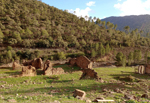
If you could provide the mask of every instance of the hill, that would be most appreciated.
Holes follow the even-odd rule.
[[[60,10],[52,6],[50,6],[37,0],[1,0],[0,3],[0,43],[1,49],[0,60],[1,62],[6,61],[20,59],[18,60],[25,59],[32,59],[39,56],[43,58],[50,59],[64,59],[67,57],[72,57],[80,55],[85,55],[90,58],[102,57],[108,54],[112,54],[115,55],[114,50],[116,48],[130,47],[132,48],[136,47],[140,48],[144,47],[150,47],[150,38],[141,37],[141,32],[137,31],[133,32],[129,34],[125,32],[117,30],[115,25],[111,23],[109,24],[109,28],[106,27],[106,22],[99,19],[97,19],[95,24],[94,20],[90,20],[86,21],[83,17],[78,17],[75,15],[67,12],[67,10]],[[40,50],[44,53],[39,53]]]
[[[130,15],[132,16],[117,17],[109,17],[101,20],[104,21],[108,22],[109,21],[110,22],[118,25],[117,29],[123,31],[124,31],[124,27],[127,26],[131,27],[130,28],[130,31],[135,30],[137,28],[139,31],[142,30],[145,32],[141,35],[146,36],[146,33],[150,33],[150,28],[149,30],[150,26],[150,15],[138,15],[140,16]]]

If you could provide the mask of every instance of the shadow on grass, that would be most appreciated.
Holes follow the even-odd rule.
[[[81,69],[79,67],[75,66],[71,66],[67,64],[63,64],[63,65],[52,66],[55,68],[56,68],[60,67],[63,68],[64,71],[67,72],[80,71]]]
[[[61,87],[52,87],[54,86],[50,87],[52,86],[47,87],[37,88],[31,88],[27,90],[21,90],[15,91],[3,92],[6,96],[7,94],[11,95],[9,94],[24,93],[37,93],[35,92],[45,93],[49,94],[58,95],[58,96],[63,94],[68,95],[74,91],[76,90],[74,89],[79,89],[84,91],[87,92],[92,91],[101,90],[101,88],[95,88],[96,85],[94,83],[93,85],[83,86],[64,86],[64,85]],[[67,81],[61,81],[63,82],[70,83]]]
[[[7,74],[11,76],[20,75],[21,73],[21,71],[13,71],[11,72],[4,72]]]
[[[43,75],[44,73],[44,71],[39,69],[36,70],[38,76],[39,75]]]
[[[125,72],[121,74],[114,74],[109,76],[112,76],[114,79],[124,81],[124,80],[118,78],[121,77],[125,77],[132,76],[138,79],[149,79],[150,81],[150,75],[146,74],[137,74],[133,72]]]
[[[104,89],[105,87],[105,89],[113,91],[113,90],[117,88],[124,89],[124,88],[134,91],[134,90],[137,91],[137,88],[133,87],[128,87],[122,84],[114,83],[98,84],[92,83],[94,84],[92,84],[85,86],[79,86],[81,85],[76,86],[72,85],[73,86],[65,86],[65,85],[57,87],[51,86],[47,87],[35,88],[30,88],[27,90],[12,91],[8,92],[3,92],[5,95],[10,94],[8,95],[19,93],[23,94],[22,93],[26,94],[30,93],[28,94],[32,93],[30,94],[35,93],[46,93],[50,95],[52,94],[54,96],[62,96],[60,95],[72,96],[74,91],[76,90],[74,89],[79,89],[85,91],[87,94],[87,92],[94,93],[98,92],[99,93],[105,93],[101,90]],[[66,81],[62,81],[60,82],[69,83],[73,83],[70,81],[64,80]],[[58,83],[61,81],[56,81],[56,83]],[[51,83],[53,82],[52,80]]]
[[[4,69],[13,70],[12,67],[0,67],[0,69]]]

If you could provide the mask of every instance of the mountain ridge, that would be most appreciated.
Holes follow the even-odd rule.
[[[150,24],[150,15],[146,14],[147,15],[137,15],[123,16],[113,16],[102,19],[102,21],[104,21],[108,22],[108,21],[110,22],[118,25],[117,30],[119,30],[124,31],[124,27],[127,26],[129,26],[131,30],[129,31],[135,30],[136,28],[140,30],[143,30],[144,32],[144,36],[146,36],[146,33],[150,33],[150,28],[149,30]]]

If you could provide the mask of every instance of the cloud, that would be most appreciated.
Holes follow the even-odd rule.
[[[89,12],[92,10],[88,7],[87,7],[84,9],[77,8],[74,10],[72,9],[67,11],[69,11],[69,12],[74,14],[78,16],[78,17],[83,16],[81,17],[89,16]],[[74,12],[75,11],[75,14]]]
[[[85,4],[88,6],[96,6],[94,4],[96,3],[93,1],[91,1]]]
[[[123,0],[119,0],[117,1],[121,1]]]
[[[120,16],[131,15],[137,15],[146,14],[150,14],[150,0],[142,1],[144,0],[127,0],[122,3],[118,3],[114,5],[115,8],[120,10],[121,12]]]

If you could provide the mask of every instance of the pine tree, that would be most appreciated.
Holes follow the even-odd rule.
[[[132,65],[131,64],[133,60],[133,52],[130,52],[128,58],[128,65]]]
[[[91,57],[95,57],[96,55],[96,53],[94,49],[92,49],[91,56]]]
[[[105,49],[102,43],[100,45],[100,49],[99,53],[101,56],[101,57],[105,55]]]
[[[122,64],[123,56],[124,56],[122,52],[118,52],[116,56],[116,60],[118,65],[121,65]]]
[[[106,46],[106,54],[108,54],[109,53],[111,49],[108,43]]]

